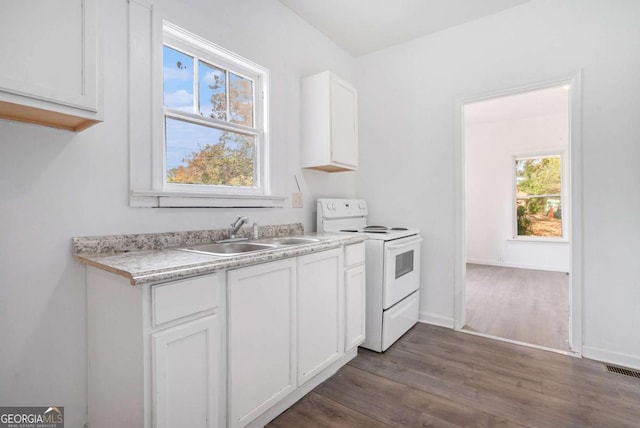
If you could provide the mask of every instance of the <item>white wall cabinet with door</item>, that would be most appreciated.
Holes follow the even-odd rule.
[[[344,291],[345,311],[345,350],[348,351],[356,348],[365,341],[365,310],[366,302],[365,295],[366,291],[365,270],[365,243],[359,243],[345,246],[345,269],[344,273],[345,279]]]
[[[105,271],[89,268],[87,272],[89,378],[89,423],[92,428],[120,426],[143,427],[177,427],[182,426],[212,428],[226,425],[224,410],[226,406],[224,327],[225,275],[211,274],[183,280],[149,285],[131,286],[127,280]]]
[[[302,80],[301,92],[302,104],[302,167],[330,172],[357,170],[358,164],[357,89],[328,70]]]
[[[102,120],[102,91],[100,51],[98,39],[97,0],[63,0],[51,1],[39,0],[35,1],[4,1],[0,15],[0,27],[2,31],[0,44],[0,118],[49,126],[74,131],[80,131]]]

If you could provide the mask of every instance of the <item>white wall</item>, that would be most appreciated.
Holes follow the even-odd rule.
[[[80,427],[86,420],[86,299],[83,267],[72,260],[70,239],[74,236],[225,228],[239,213],[260,224],[302,222],[309,231],[315,221],[315,198],[325,196],[351,197],[354,193],[355,174],[299,173],[299,84],[302,77],[330,68],[347,80],[354,81],[355,63],[351,57],[275,0],[253,0],[235,1],[211,0],[159,1],[160,10],[167,10],[170,20],[268,68],[271,80],[272,167],[276,192],[289,196],[296,188],[293,176],[298,173],[305,196],[305,209],[291,209],[289,200],[285,209],[144,209],[128,207],[127,74],[127,0],[100,1],[104,35],[105,121],[79,134],[74,134],[36,126],[0,121],[0,404],[5,405],[64,405],[68,427]]]
[[[636,191],[640,182],[640,121],[640,1],[620,0],[613,3],[599,0],[534,0],[494,15],[372,54],[357,59],[361,167],[357,177],[358,195],[369,200],[373,223],[401,222],[421,229],[426,239],[423,247],[421,313],[423,319],[453,325],[454,308],[455,230],[455,101],[493,91],[562,78],[583,70],[582,125],[583,172],[584,302],[584,354],[640,366],[640,266],[636,260],[640,241],[640,192]]]
[[[563,185],[563,218],[569,219],[568,201],[568,145],[568,98],[565,91],[564,112],[544,116],[520,117],[505,117],[489,121],[465,121],[464,135],[466,174],[466,189],[465,193],[467,262],[512,267],[564,271],[569,271],[569,246],[567,242],[513,239],[515,223],[513,201],[514,156],[549,153],[561,153],[563,161]],[[470,109],[494,109],[493,105],[501,100],[491,100],[465,105],[465,112]],[[514,95],[519,98],[528,95]],[[530,102],[539,102],[533,98]]]

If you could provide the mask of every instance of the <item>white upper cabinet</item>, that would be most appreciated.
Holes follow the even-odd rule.
[[[326,71],[303,79],[301,88],[302,106],[302,167],[331,172],[357,170],[358,164],[357,96],[356,89],[330,71]]]
[[[60,128],[76,132],[102,121],[101,80],[98,76],[100,63],[98,52],[96,0],[31,0],[27,1],[4,1],[0,15],[0,26],[2,34],[0,40],[0,118]]]

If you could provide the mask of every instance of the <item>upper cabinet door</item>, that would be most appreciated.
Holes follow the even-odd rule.
[[[302,144],[302,167],[329,172],[351,171],[357,169],[358,165],[357,95],[355,88],[329,71],[326,71],[303,79],[301,88]]]
[[[337,77],[333,76],[331,88],[331,112],[332,116],[331,139],[332,143],[331,152],[331,159],[333,162],[353,167],[353,169],[357,169],[358,163],[357,109],[356,94],[355,89]]]
[[[98,65],[96,0],[32,0],[3,2],[0,23],[2,34],[0,44],[0,118],[39,124],[77,131],[101,121],[101,91],[98,85]]]

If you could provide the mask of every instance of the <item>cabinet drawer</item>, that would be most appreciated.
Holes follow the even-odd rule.
[[[153,324],[157,325],[217,307],[219,304],[219,278],[217,274],[193,278],[159,285],[152,287],[152,302]]]
[[[345,267],[348,267],[359,264],[364,263],[365,259],[365,245],[363,241],[362,243],[354,244],[345,246]]]

